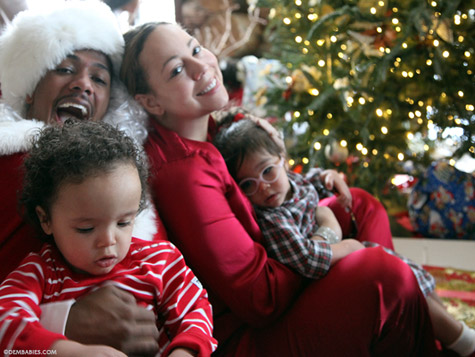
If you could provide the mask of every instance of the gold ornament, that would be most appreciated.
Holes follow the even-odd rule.
[[[349,152],[347,147],[343,147],[335,140],[332,141],[326,145],[325,150],[325,157],[330,161],[334,163],[341,163],[345,162],[348,157]]]

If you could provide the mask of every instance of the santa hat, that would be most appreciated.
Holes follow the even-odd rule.
[[[0,85],[4,101],[22,116],[26,115],[26,95],[32,95],[38,83],[47,72],[53,69],[69,55],[75,51],[88,49],[102,52],[111,60],[114,72],[118,73],[122,60],[124,41],[116,17],[107,5],[97,0],[72,0],[59,2],[53,10],[27,10],[19,13],[0,35]]]

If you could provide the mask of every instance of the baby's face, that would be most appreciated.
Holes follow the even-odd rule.
[[[265,150],[253,153],[247,155],[237,173],[236,180],[242,190],[249,198],[254,205],[261,207],[279,207],[285,200],[289,198],[290,190],[290,185],[284,165],[284,159],[278,156],[269,153]]]
[[[129,250],[135,218],[138,212],[141,198],[141,184],[136,167],[130,164],[121,164],[112,170],[96,176],[92,176],[79,183],[65,183],[59,187],[56,198],[51,207],[50,217],[48,221],[41,220],[44,233],[53,235],[55,243],[68,263],[79,271],[95,275],[107,274],[124,258]]]

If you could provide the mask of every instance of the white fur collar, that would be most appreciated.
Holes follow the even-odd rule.
[[[20,152],[27,152],[31,146],[31,140],[34,136],[44,125],[44,123],[39,121],[22,119],[8,106],[0,102],[0,155],[8,155]]]
[[[156,211],[152,203],[149,202],[146,206],[144,210],[136,217],[133,233],[133,237],[151,241],[158,230],[158,224],[162,224],[159,221],[158,223]]]

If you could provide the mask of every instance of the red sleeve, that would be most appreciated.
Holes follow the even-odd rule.
[[[207,297],[206,291],[190,269],[186,265],[182,256],[175,247],[168,243],[171,247],[167,255],[165,264],[160,264],[160,274],[162,278],[163,289],[161,292],[163,304],[160,305],[159,316],[166,316],[165,324],[173,337],[163,354],[168,355],[173,349],[186,347],[198,352],[198,356],[210,356],[212,352],[216,349],[217,342],[213,337],[212,309]]]
[[[39,321],[41,311],[39,307],[39,303],[42,299],[46,268],[42,259],[37,255],[33,255],[26,258],[19,267],[7,277],[0,287],[1,292],[0,315],[0,331],[2,331],[0,342],[0,350],[4,351],[12,349],[19,350],[29,350],[33,349],[42,350],[48,350],[56,340],[67,338],[65,336],[51,332],[42,327]]]
[[[154,167],[152,171],[152,188],[157,208],[169,232],[169,237],[178,247],[183,254],[187,263],[205,286],[211,298],[216,297],[223,302],[240,318],[255,326],[262,326],[274,320],[288,307],[299,292],[302,279],[283,265],[268,257],[262,245],[256,242],[261,236],[251,210],[229,175],[223,160],[215,148],[208,143],[199,143],[204,147],[188,153],[180,158],[167,159],[162,149],[166,146],[170,153],[174,153],[175,148],[162,142],[158,144],[152,141],[147,144],[147,152]]]

